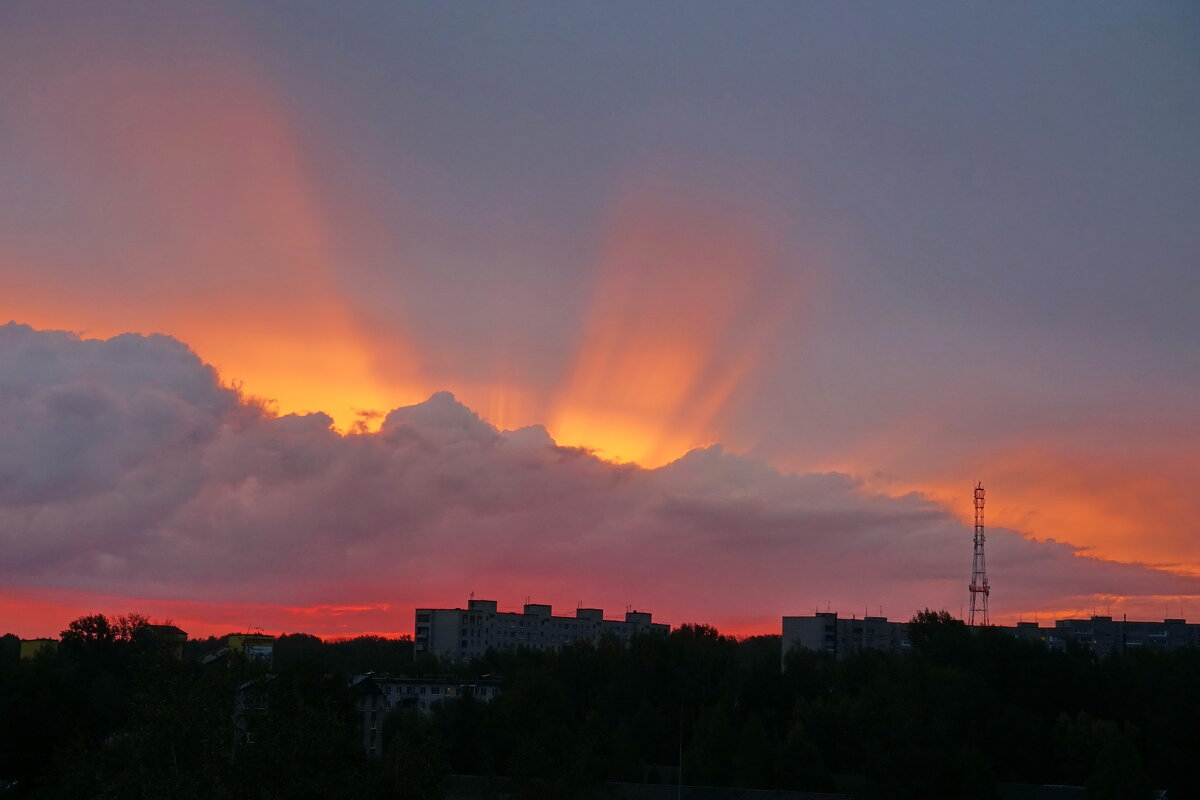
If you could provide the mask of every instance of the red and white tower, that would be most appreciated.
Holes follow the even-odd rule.
[[[969,625],[973,626],[977,624],[985,626],[989,625],[988,608],[988,600],[990,588],[986,572],[984,545],[985,541],[984,524],[984,505],[985,491],[981,482],[974,488],[974,511],[975,515],[972,575],[969,587],[970,593],[970,608]]]

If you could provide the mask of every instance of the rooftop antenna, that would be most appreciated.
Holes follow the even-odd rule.
[[[989,626],[988,607],[990,588],[986,572],[984,546],[985,542],[984,523],[984,512],[985,490],[980,481],[975,488],[973,493],[974,507],[974,538],[972,576],[969,586],[970,596],[970,612],[969,625],[973,626],[980,625]]]

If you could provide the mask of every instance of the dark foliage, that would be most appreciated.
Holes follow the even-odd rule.
[[[1200,703],[1200,651],[1141,651],[1099,659],[1084,651],[1053,652],[994,630],[969,630],[942,612],[923,612],[912,621],[911,654],[864,652],[840,659],[809,651],[790,652],[780,670],[780,638],[768,635],[739,641],[704,626],[684,626],[668,635],[569,647],[557,652],[493,651],[469,666],[413,661],[411,641],[369,637],[328,643],[299,633],[278,638],[273,674],[250,674],[251,665],[200,661],[220,643],[210,639],[188,643],[182,664],[140,637],[144,618],[83,617],[64,631],[61,650],[20,662],[8,637],[0,667],[0,785],[17,780],[5,797],[437,798],[449,773],[509,776],[520,798],[582,798],[600,781],[676,781],[697,784],[830,791],[852,788],[865,797],[992,798],[998,781],[1086,785],[1090,798],[1144,798],[1165,787],[1176,797],[1200,796],[1191,761],[1200,749],[1200,727],[1191,719]],[[394,711],[383,723],[383,757],[369,759],[358,750],[349,675],[366,671],[504,676],[504,692],[490,703],[470,698],[442,703],[427,717],[408,709]],[[252,744],[235,747],[233,712],[236,687],[252,677],[266,698]]]

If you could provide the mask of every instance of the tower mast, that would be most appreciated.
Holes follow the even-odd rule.
[[[973,626],[977,624],[985,626],[989,625],[988,608],[988,600],[990,588],[986,572],[984,545],[985,541],[984,524],[984,505],[985,491],[980,481],[975,488],[973,493],[975,518],[972,574],[970,586],[970,606],[969,625]]]

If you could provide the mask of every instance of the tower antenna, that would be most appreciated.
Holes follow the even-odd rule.
[[[986,572],[985,557],[984,507],[985,491],[980,481],[974,489],[974,539],[972,573],[969,589],[970,593],[970,606],[969,625],[989,626],[988,603],[990,588]]]

